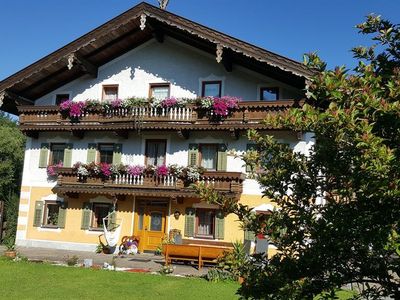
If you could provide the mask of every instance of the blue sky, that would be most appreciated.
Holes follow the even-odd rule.
[[[258,0],[171,0],[167,10],[256,45],[296,60],[301,60],[304,52],[317,51],[324,60],[332,67],[338,65],[355,66],[349,49],[354,46],[368,43],[368,39],[358,34],[354,26],[364,20],[365,16],[370,13],[380,14],[395,23],[400,23],[400,0],[376,0],[282,0],[278,1]],[[0,36],[2,37],[0,51],[0,80],[1,80],[75,39],[140,2],[132,0],[27,0],[3,0],[0,6],[2,13],[0,20]],[[149,0],[148,2],[157,6],[157,0]]]

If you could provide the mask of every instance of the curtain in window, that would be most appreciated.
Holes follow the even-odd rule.
[[[214,145],[202,145],[201,150],[202,159],[201,162],[201,166],[207,169],[216,169],[216,146]]]
[[[198,226],[197,235],[204,236],[212,236],[213,234],[213,212],[211,211],[199,211],[198,214]]]
[[[152,97],[158,100],[162,100],[169,97],[169,88],[168,86],[164,86],[162,87],[153,87],[152,90]]]
[[[166,143],[164,142],[148,142],[147,149],[147,164],[149,165],[153,165],[160,166],[165,164]]]

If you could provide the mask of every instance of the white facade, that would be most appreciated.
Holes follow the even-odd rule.
[[[301,91],[290,86],[236,65],[232,72],[226,72],[222,64],[216,62],[215,57],[197,49],[167,37],[164,43],[159,43],[153,39],[100,67],[98,71],[98,77],[94,79],[87,76],[84,76],[69,83],[42,97],[35,101],[35,105],[48,105],[55,104],[55,95],[68,93],[73,100],[101,99],[103,85],[119,84],[119,98],[123,99],[134,96],[139,97],[149,97],[149,84],[170,82],[171,86],[170,95],[179,98],[194,98],[201,95],[201,81],[222,80],[222,95],[238,96],[244,100],[258,100],[260,87],[280,87],[280,99],[290,99],[302,97]]]

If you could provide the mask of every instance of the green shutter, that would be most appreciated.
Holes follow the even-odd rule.
[[[90,225],[91,209],[91,203],[87,202],[85,202],[84,204],[83,202],[82,215],[81,229],[85,229],[83,230],[89,229]]]
[[[87,157],[87,163],[95,162],[96,160],[97,148],[97,144],[90,143],[88,144]]]
[[[185,215],[185,230],[184,235],[188,237],[192,237],[194,236],[195,226],[195,209],[193,208],[186,208]]]
[[[199,145],[197,144],[189,144],[188,157],[188,166],[197,166],[198,164],[198,159],[199,153],[198,148],[199,150]]]
[[[224,239],[224,226],[225,218],[224,213],[220,210],[219,209],[216,213],[215,218],[215,238],[218,239]]]
[[[34,221],[33,226],[35,227],[39,227],[42,225],[43,213],[44,202],[42,201],[36,201],[35,204]]]
[[[227,169],[227,149],[225,144],[219,144],[218,147],[217,167],[217,170],[220,171],[226,171]]]
[[[115,165],[117,165],[121,163],[122,155],[122,144],[114,144],[113,155],[113,159],[112,163]]]
[[[39,163],[39,168],[46,168],[48,165],[49,146],[49,144],[47,143],[42,143],[41,146],[40,150]]]
[[[256,144],[247,144],[246,149],[246,151],[252,150],[256,150]],[[252,170],[250,165],[246,164],[246,172],[249,172],[254,171]]]
[[[66,167],[71,167],[72,165],[72,154],[73,144],[69,143],[65,146],[64,153],[63,166]]]
[[[244,231],[244,240],[254,241],[255,239],[255,235],[253,231],[246,229]]]
[[[58,222],[57,226],[60,228],[65,228],[66,214],[68,206],[68,203],[66,202],[60,202],[59,205],[60,205],[59,210],[58,218]]]

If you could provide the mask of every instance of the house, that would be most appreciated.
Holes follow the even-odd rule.
[[[223,216],[218,207],[200,201],[190,184],[204,182],[252,207],[271,207],[268,199],[262,198],[262,192],[257,182],[249,177],[244,162],[233,154],[242,152],[252,147],[246,136],[246,130],[253,128],[269,134],[288,144],[296,151],[307,153],[314,142],[311,135],[275,129],[261,122],[266,116],[299,104],[304,95],[305,80],[313,73],[300,63],[234,38],[148,4],[141,3],[65,46],[0,82],[0,95],[1,109],[19,115],[20,128],[27,137],[18,219],[16,245],[93,251],[98,243],[98,236],[111,220],[121,225],[121,236],[140,236],[140,250],[155,250],[164,235],[175,229],[179,230],[186,242],[221,245],[245,238],[234,215]],[[105,216],[110,216],[109,221],[102,223]]]

